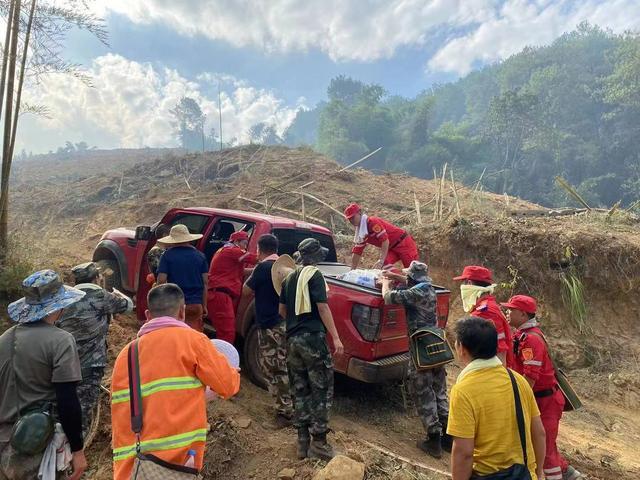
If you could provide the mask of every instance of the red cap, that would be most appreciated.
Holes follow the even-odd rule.
[[[350,219],[356,215],[357,214],[361,212],[361,208],[358,204],[354,203],[349,204],[344,211],[344,215],[346,219]]]
[[[246,240],[250,239],[248,233],[242,230],[241,231],[237,231],[232,234],[231,233],[230,240],[232,242],[234,242]]]
[[[482,282],[489,283],[493,283],[493,279],[491,270],[481,266],[466,266],[463,270],[461,275],[453,278],[453,280],[469,280]]]
[[[531,297],[523,295],[515,295],[506,303],[501,303],[501,306],[505,308],[523,311],[531,314],[535,314],[537,310],[537,304],[535,299]]]

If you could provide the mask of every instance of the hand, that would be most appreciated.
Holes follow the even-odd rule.
[[[336,355],[340,355],[344,354],[344,347],[342,343],[339,339],[335,339],[333,343],[334,343],[334,354]]]
[[[203,318],[208,316],[208,309],[206,305],[203,305]]]
[[[384,265],[384,260],[378,260],[373,266],[372,268],[375,269],[381,269]]]
[[[67,478],[70,480],[79,480],[87,468],[88,466],[86,458],[83,449],[72,453],[72,458],[71,465],[73,473]]]
[[[538,479],[539,480],[544,480],[545,478],[544,472],[543,468],[538,468],[536,471],[536,475]]]

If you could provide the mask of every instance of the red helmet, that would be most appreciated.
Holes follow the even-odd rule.
[[[466,266],[463,270],[461,275],[453,278],[453,280],[466,280],[477,281],[487,283],[493,283],[493,279],[491,270],[481,266]]]
[[[532,297],[527,296],[523,295],[514,295],[509,301],[505,303],[501,303],[502,307],[510,309],[519,310],[531,314],[535,314],[537,310],[537,305],[536,300]]]
[[[232,234],[231,233],[230,240],[232,242],[236,242],[250,239],[248,233],[242,230],[241,231],[237,231]]]
[[[350,203],[346,208],[344,212],[344,215],[347,220],[351,219],[353,217],[357,214],[361,212],[361,208],[358,204],[354,203]]]

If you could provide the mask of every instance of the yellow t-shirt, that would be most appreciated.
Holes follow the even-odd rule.
[[[517,423],[512,385],[506,369],[502,365],[469,372],[462,380],[452,387],[450,398],[450,409],[447,432],[452,436],[462,438],[474,438],[475,442],[473,460],[473,470],[476,474],[485,475],[506,469],[516,463],[523,464],[523,458]],[[532,443],[530,430],[532,418],[540,415],[532,390],[524,377],[514,372],[521,398],[525,423],[527,443],[528,466],[533,480],[537,479],[535,472],[536,468],[535,454]]]

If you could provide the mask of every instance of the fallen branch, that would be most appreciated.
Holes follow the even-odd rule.
[[[383,147],[379,147],[379,148],[365,156],[354,162],[344,167],[336,172],[336,173],[340,173],[356,165],[357,165],[370,157],[381,150],[382,148]]]
[[[300,217],[301,213],[285,208],[272,205],[271,208],[277,210],[282,211],[286,213],[295,215]],[[236,198],[240,200],[264,207],[264,203],[238,195]],[[309,219],[315,222],[320,224],[327,225],[326,221],[319,218],[315,217],[308,216]]]
[[[404,214],[394,219],[394,223],[404,219],[409,216],[412,215],[416,212],[415,208]],[[424,208],[424,207],[428,206],[436,200],[437,196],[437,194],[428,202],[420,205],[420,208]]]
[[[459,219],[461,216],[461,212],[458,195],[453,173],[453,169],[451,169],[450,172],[451,177],[452,187],[455,203],[457,215]]]
[[[414,461],[408,458],[397,454],[385,448],[372,443],[366,440],[358,440],[367,446],[381,453],[397,460],[404,463],[411,465],[417,468],[423,469],[440,475],[448,477],[453,477],[450,473],[430,466],[423,463]]]
[[[556,182],[568,192],[570,196],[583,205],[586,209],[590,211],[591,207],[587,203],[573,187],[563,178],[559,176],[555,177]]]
[[[422,220],[420,208],[420,204],[417,197],[415,191],[413,192],[415,209],[416,212],[418,225],[422,225]]]

